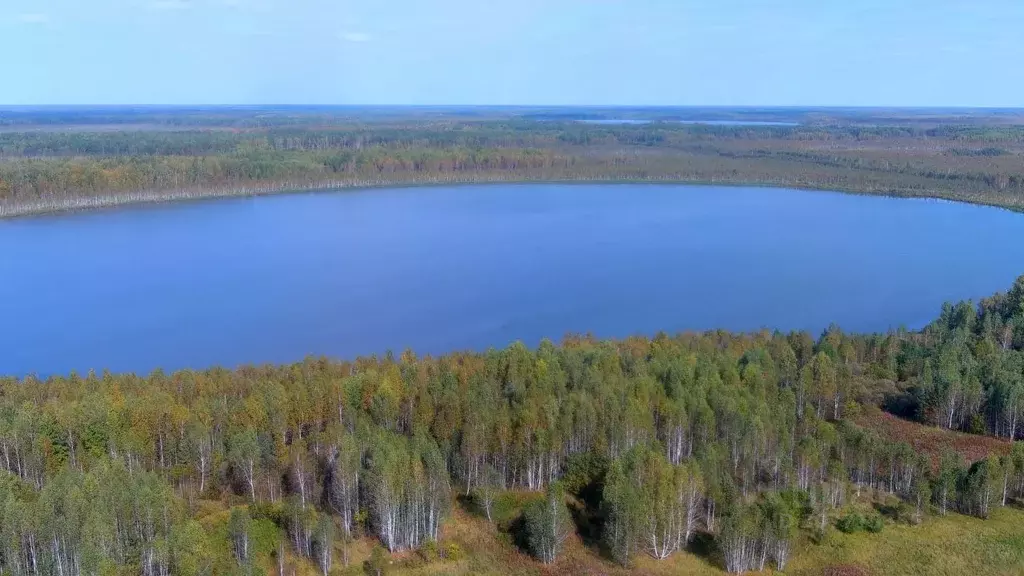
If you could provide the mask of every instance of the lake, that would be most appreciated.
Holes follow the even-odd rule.
[[[530,345],[574,331],[610,337],[717,328],[746,331],[766,327],[820,331],[833,322],[850,331],[882,331],[897,326],[919,327],[934,317],[945,300],[983,297],[1008,287],[1024,269],[1024,216],[1003,210],[938,201],[897,199],[767,188],[658,185],[525,184],[381,189],[150,205],[0,221],[0,374],[61,373],[92,368],[131,371],[295,361],[308,354],[346,358],[410,347],[423,354],[504,345],[520,338]]]

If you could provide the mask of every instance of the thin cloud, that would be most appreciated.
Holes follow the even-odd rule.
[[[340,35],[340,38],[348,42],[360,43],[372,41],[372,36],[366,33],[358,32],[345,32]]]
[[[27,13],[19,15],[18,20],[23,23],[28,24],[44,24],[48,23],[50,19],[48,14],[42,13]]]

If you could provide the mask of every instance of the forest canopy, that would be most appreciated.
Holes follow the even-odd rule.
[[[436,111],[400,108],[358,112],[353,110],[158,110],[127,112],[104,110],[0,113],[0,169],[0,216],[140,201],[408,183],[608,180],[751,184],[829,189],[861,193],[953,199],[1016,208],[1024,206],[1024,128],[997,114],[986,116],[894,117],[880,113],[747,111],[711,112],[659,109],[586,111],[477,109]],[[725,117],[736,124],[694,124],[680,118]],[[774,124],[743,124],[760,119],[793,121]],[[615,124],[617,116],[634,123]]]

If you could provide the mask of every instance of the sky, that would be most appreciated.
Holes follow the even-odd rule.
[[[1024,106],[1024,0],[0,0],[0,53],[5,55],[0,85],[0,104],[379,104],[849,106]]]

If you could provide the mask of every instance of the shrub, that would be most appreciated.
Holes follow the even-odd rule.
[[[443,548],[443,556],[447,561],[457,562],[463,558],[463,552],[458,544],[452,542],[446,543]]]
[[[865,531],[873,533],[878,533],[882,531],[884,527],[884,521],[881,515],[876,514],[866,517],[856,512],[850,512],[836,521],[836,527],[842,532],[849,534],[855,533],[861,531]]]
[[[283,510],[283,506],[279,503],[261,502],[263,503],[253,503],[249,504],[248,509],[250,515],[253,520],[258,520],[263,519],[268,520],[278,525],[283,525],[285,521],[285,516]]]
[[[836,523],[836,527],[842,532],[850,534],[863,530],[865,526],[865,519],[858,513],[852,512],[840,518]]]
[[[789,509],[793,511],[797,516],[798,524],[805,522],[809,519],[813,512],[813,507],[811,504],[810,495],[807,491],[801,490],[788,490],[779,492],[779,496]]]
[[[884,526],[884,521],[880,515],[874,515],[867,519],[864,523],[864,529],[872,533],[879,533],[883,530]]]
[[[426,562],[434,562],[440,557],[440,551],[438,545],[435,540],[428,540],[422,545],[418,551],[419,556]]]
[[[896,506],[896,511],[894,519],[897,522],[904,522],[908,524],[916,524],[917,510],[915,506],[909,503],[901,501]]]
[[[370,576],[384,576],[389,572],[390,564],[390,555],[381,545],[375,545],[372,551],[370,558],[364,562],[364,572]]]

